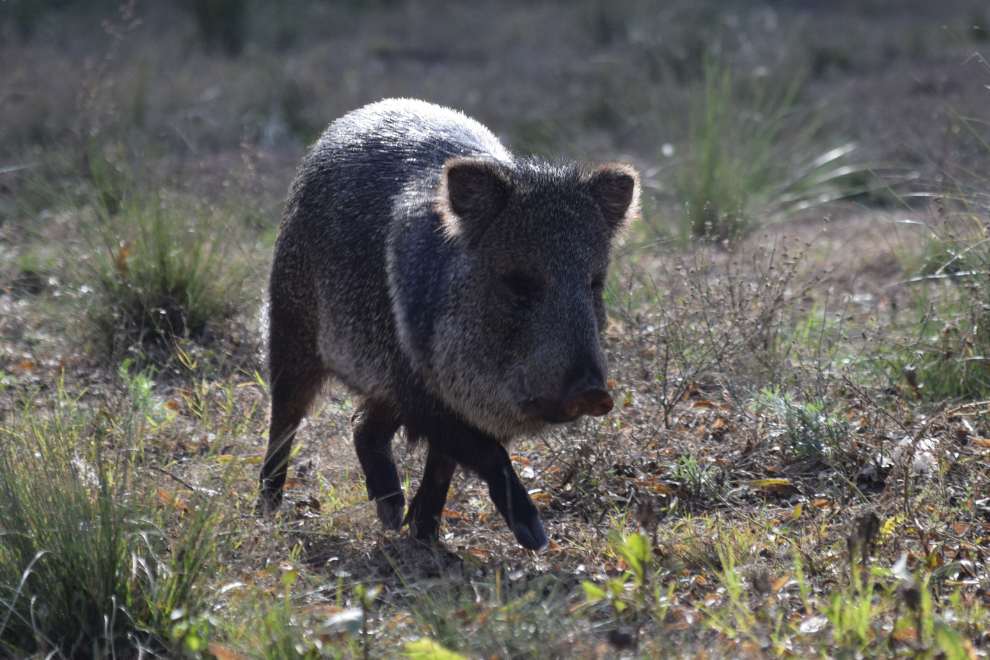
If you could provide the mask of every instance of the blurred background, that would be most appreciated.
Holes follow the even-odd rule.
[[[679,208],[697,193],[683,179],[699,177],[703,149],[718,149],[758,170],[764,186],[786,185],[788,176],[834,148],[849,149],[844,160],[905,175],[937,176],[948,167],[975,168],[986,155],[958,123],[985,106],[986,65],[974,54],[988,40],[988,6],[979,0],[904,0],[748,2],[617,0],[613,1],[461,3],[388,0],[326,2],[233,0],[171,0],[160,2],[6,0],[1,3],[0,152],[4,166],[23,164],[53,150],[101,149],[137,163],[143,175],[177,176],[189,184],[213,190],[227,178],[245,176],[244,157],[249,159],[264,193],[280,197],[302,152],[332,119],[362,104],[389,96],[418,97],[461,109],[489,126],[516,151],[588,159],[629,158],[642,167],[654,196]],[[854,176],[844,182],[842,195],[869,183]],[[682,218],[657,218],[659,226],[676,226]]]

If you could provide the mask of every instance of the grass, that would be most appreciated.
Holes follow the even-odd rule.
[[[207,339],[210,330],[236,314],[247,297],[244,288],[246,272],[231,238],[231,222],[213,207],[160,193],[125,195],[116,209],[104,202],[96,206],[96,217],[92,225],[99,243],[91,272],[97,297],[90,311],[99,342],[110,356],[130,347],[169,348],[178,339]]]
[[[797,73],[781,84],[779,76],[766,74],[743,78],[713,56],[705,59],[703,80],[694,97],[687,152],[675,176],[675,193],[683,209],[680,238],[697,238],[721,242],[738,238],[757,227],[800,211],[861,193],[870,186],[861,182],[868,169],[853,162],[855,147],[852,143],[831,146],[824,150],[818,148],[820,120],[800,105],[805,78]]]
[[[213,559],[213,515],[208,507],[189,512],[181,529],[168,530],[139,487],[133,453],[113,451],[110,445],[115,439],[135,442],[135,438],[115,438],[112,430],[97,416],[88,414],[61,390],[47,410],[27,408],[11,422],[0,425],[0,516],[4,543],[0,549],[0,648],[13,655],[51,654],[57,657],[98,657],[115,653],[164,650],[185,638],[172,635],[177,625],[205,610],[201,585]]]

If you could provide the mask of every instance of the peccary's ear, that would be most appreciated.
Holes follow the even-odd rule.
[[[639,214],[640,182],[636,169],[629,165],[621,163],[609,163],[598,167],[591,171],[588,180],[592,196],[597,203],[605,220],[614,231],[619,231]]]
[[[452,239],[464,236],[470,244],[475,244],[491,221],[503,210],[509,198],[512,186],[506,167],[495,161],[471,158],[454,158],[445,163],[437,200],[437,208],[440,214],[445,234]]]

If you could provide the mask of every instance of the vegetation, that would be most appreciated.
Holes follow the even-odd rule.
[[[911,4],[895,22],[875,3],[835,3],[817,11],[680,2],[645,12],[645,3],[585,1],[574,15],[515,2],[491,11],[452,4],[440,15],[415,3],[87,3],[14,1],[0,17],[0,85],[0,555],[0,656],[41,657],[319,658],[324,657],[872,657],[981,658],[990,653],[990,335],[987,324],[990,261],[986,68],[972,51],[985,45],[986,3]],[[618,252],[607,290],[609,322],[605,332],[616,411],[512,445],[513,459],[544,515],[552,544],[542,555],[518,549],[475,477],[456,477],[437,548],[380,529],[349,440],[353,400],[334,384],[299,434],[282,511],[271,521],[253,516],[268,410],[258,316],[280,205],[301,152],[330,118],[375,96],[418,95],[462,108],[507,134],[513,147],[566,156],[632,159],[644,174],[646,214]],[[407,491],[417,486],[423,452],[395,447]]]

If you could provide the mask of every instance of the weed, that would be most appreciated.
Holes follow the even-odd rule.
[[[847,421],[831,412],[823,401],[797,402],[790,396],[774,388],[767,388],[760,392],[756,402],[757,410],[773,414],[781,425],[780,436],[785,453],[794,460],[811,462],[819,464],[829,464],[837,460],[841,454],[848,451],[848,439],[852,429]]]

